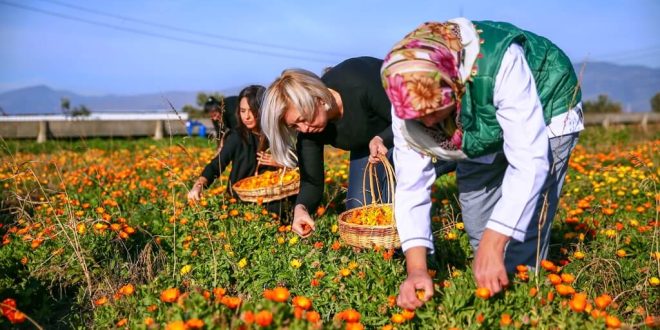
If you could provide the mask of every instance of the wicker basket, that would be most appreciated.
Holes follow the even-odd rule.
[[[365,170],[363,182],[363,188],[366,188],[366,178],[369,177],[369,186],[371,193],[372,204],[349,210],[340,214],[338,218],[338,226],[340,237],[347,245],[364,248],[372,248],[375,246],[386,248],[396,248],[400,247],[400,242],[396,227],[396,223],[394,217],[394,204],[390,201],[383,202],[381,196],[376,196],[375,191],[380,192],[377,181],[376,172],[373,164],[369,163]],[[383,207],[388,206],[392,208],[392,221],[386,225],[369,225],[352,223],[348,221],[355,211],[364,210]],[[386,170],[387,181],[390,191],[389,195],[391,200],[394,193],[394,170],[386,157],[382,156],[380,158]],[[363,198],[366,203],[366,189],[363,189]]]
[[[256,175],[252,177],[245,178],[235,183],[232,187],[232,189],[241,200],[248,202],[259,202],[264,203],[279,200],[293,195],[298,194],[300,186],[300,180],[294,180],[286,183],[282,183],[287,171],[298,171],[298,169],[289,170],[285,169],[277,171],[281,173],[279,183],[259,188],[246,189],[241,187],[242,183],[248,180],[253,180],[259,177],[263,177],[265,174]]]

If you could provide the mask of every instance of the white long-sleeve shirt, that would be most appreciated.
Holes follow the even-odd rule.
[[[513,44],[505,52],[500,68],[496,76],[494,90],[494,104],[497,110],[496,117],[503,132],[503,151],[509,163],[502,182],[502,196],[495,206],[486,227],[517,240],[522,241],[533,214],[538,196],[549,170],[548,157],[548,138],[576,132],[583,129],[581,110],[579,106],[553,118],[550,125],[546,126],[543,116],[543,111],[534,80],[521,46]],[[397,181],[395,200],[395,215],[399,234],[404,252],[411,247],[423,246],[433,251],[433,240],[430,222],[431,196],[431,187],[436,178],[431,158],[423,155],[408,146],[401,133],[400,125],[404,122],[392,112],[392,124],[394,136],[394,158]],[[473,159],[465,160],[487,164],[494,162],[495,154],[490,154]]]

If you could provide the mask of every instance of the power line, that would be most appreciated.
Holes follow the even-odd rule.
[[[130,17],[123,16],[70,4],[54,0],[39,0],[41,1],[58,5],[94,14],[132,22],[156,27],[174,31],[186,33],[199,36],[212,38],[255,46],[267,47],[289,51],[308,53],[326,56],[341,57],[350,57],[349,55],[329,52],[323,52],[316,50],[307,49],[268,43],[253,41],[227,36],[188,29],[160,23],[152,22]]]
[[[8,2],[0,0],[0,4],[47,15],[70,20],[127,32],[163,39],[176,41],[190,44],[241,52],[283,58],[293,59],[323,63],[327,65],[330,64],[330,60],[293,55],[289,55],[275,52],[255,50],[246,48],[222,45],[201,41],[185,38],[170,36],[164,34],[146,31],[132,28],[124,27],[102,22],[98,22],[86,19],[65,14],[58,13],[37,8]]]

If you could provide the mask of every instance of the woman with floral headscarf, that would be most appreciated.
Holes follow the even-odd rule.
[[[508,285],[508,275],[520,264],[536,267],[547,254],[550,224],[555,213],[570,154],[583,127],[580,104],[581,97],[577,79],[569,59],[559,48],[546,39],[507,23],[470,21],[462,17],[443,23],[425,23],[410,33],[393,48],[384,60],[381,75],[386,92],[393,105],[394,160],[397,180],[395,199],[395,215],[403,249],[406,256],[408,277],[401,285],[397,301],[401,307],[412,309],[419,307],[433,295],[433,284],[427,272],[426,254],[434,251],[430,221],[431,187],[436,178],[432,164],[436,159],[457,161],[457,180],[463,221],[474,251],[473,270],[477,286],[488,288],[493,295]],[[426,292],[420,301],[414,292],[421,289]]]

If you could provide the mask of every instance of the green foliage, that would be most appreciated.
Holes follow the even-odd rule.
[[[205,198],[197,205],[185,203],[186,191],[214,152],[212,143],[198,139],[175,138],[163,141],[144,139],[98,139],[40,144],[22,141],[6,141],[0,154],[0,212],[5,212],[0,218],[0,301],[8,296],[17,300],[18,308],[47,328],[111,328],[124,320],[129,328],[147,328],[145,320],[160,328],[175,320],[201,319],[208,328],[237,328],[243,324],[242,313],[269,310],[273,315],[272,328],[308,329],[309,322],[295,318],[290,299],[281,304],[264,298],[264,290],[284,285],[294,296],[310,297],[326,328],[343,328],[336,316],[348,308],[357,309],[366,328],[378,328],[391,323],[391,317],[404,311],[390,303],[405,275],[404,257],[399,251],[379,249],[355,249],[341,244],[336,218],[343,208],[331,205],[316,223],[316,230],[310,238],[302,239],[258,205],[236,202],[223,194],[224,184],[217,183],[205,192]],[[586,293],[592,305],[595,297],[605,293],[618,298],[606,311],[632,327],[640,325],[646,315],[660,315],[658,287],[651,284],[652,277],[658,277],[657,214],[656,193],[659,138],[630,131],[590,128],[581,135],[582,144],[573,155],[558,213],[554,221],[551,259],[562,266],[561,274],[573,274],[575,291]],[[466,328],[499,328],[504,314],[511,316],[511,327],[572,328],[589,329],[604,328],[604,320],[594,318],[587,312],[573,312],[568,305],[569,297],[559,297],[547,278],[547,271],[529,271],[529,279],[514,278],[510,289],[486,301],[476,297],[471,265],[472,251],[461,221],[455,174],[440,177],[432,189],[434,204],[432,221],[436,252],[428,261],[436,285],[433,299],[416,311],[413,319],[396,326],[400,329]],[[329,191],[346,184],[347,154],[325,158]],[[213,291],[218,288],[225,289],[225,296],[240,297],[243,304],[236,309],[229,308]],[[162,301],[161,294],[167,288],[178,288],[182,294],[175,302]],[[135,289],[129,294],[119,294],[122,287],[129,284]],[[0,316],[0,328],[10,328],[7,320]],[[327,199],[342,199],[330,193]],[[577,259],[578,250],[587,256]]]
[[[85,117],[90,115],[92,113],[91,112],[86,106],[82,105],[76,107],[71,111],[70,115],[73,117]]]
[[[650,101],[651,105],[652,112],[660,113],[660,92],[654,95]]]
[[[622,107],[620,103],[610,100],[607,95],[599,95],[596,101],[585,101],[583,105],[585,113],[622,113]]]

